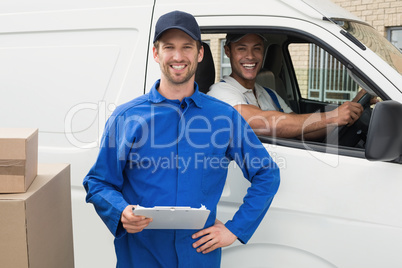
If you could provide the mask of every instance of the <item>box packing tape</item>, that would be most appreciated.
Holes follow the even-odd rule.
[[[25,173],[25,160],[11,160],[3,159],[1,160],[0,161],[0,175],[24,175]]]

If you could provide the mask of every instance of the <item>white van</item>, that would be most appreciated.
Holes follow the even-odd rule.
[[[270,81],[271,87],[280,92],[295,112],[302,113],[330,109],[343,101],[352,99],[360,87],[382,99],[374,109],[366,104],[365,112],[357,127],[344,129],[329,135],[333,140],[309,142],[299,140],[261,137],[262,142],[281,168],[281,186],[267,215],[248,244],[243,246],[238,242],[223,250],[222,267],[352,267],[402,267],[401,251],[402,245],[402,55],[370,26],[328,1],[314,0],[229,1],[155,0],[67,0],[54,1],[2,0],[0,6],[0,126],[5,127],[39,127],[39,162],[66,162],[72,165],[72,185],[75,262],[77,268],[107,268],[115,266],[113,238],[91,206],[86,203],[82,180],[95,160],[104,123],[115,107],[147,92],[160,74],[159,66],[154,61],[151,53],[154,24],[161,14],[178,9],[194,14],[213,55],[217,73],[201,74],[216,80],[229,69],[222,54],[218,54],[221,42],[227,32],[258,32],[268,38],[267,48],[277,48],[275,53],[267,53],[264,69],[269,75],[262,78]],[[231,217],[241,203],[248,184],[234,163],[230,168],[225,189],[218,208],[218,218],[224,222]]]

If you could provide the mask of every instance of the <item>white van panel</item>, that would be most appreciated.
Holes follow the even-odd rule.
[[[280,146],[270,146],[268,151],[272,154],[286,162],[286,167],[281,169],[281,186],[273,203],[275,207],[310,213],[342,218],[396,227],[402,232],[402,214],[397,211],[402,211],[402,195],[398,194],[402,186],[401,176],[395,176],[400,173],[401,167],[397,164],[382,162],[370,162],[366,159],[328,153],[317,152],[313,150],[299,149]],[[287,190],[281,192],[281,188]]]
[[[39,127],[39,162],[59,162],[71,164],[71,172],[75,268],[102,267],[114,267],[116,263],[113,244],[113,237],[97,215],[92,206],[85,203],[85,191],[82,186],[82,180],[94,162],[98,151],[99,141],[106,120],[116,106],[143,94],[151,15],[154,1],[135,0],[105,1],[83,0],[57,1],[39,0],[35,1],[8,0],[0,2],[0,80],[0,105],[2,113],[0,123],[2,127]]]
[[[75,0],[63,1],[41,0],[25,1],[27,0],[2,0],[0,3],[0,13],[4,14],[23,13],[28,13],[56,11],[60,11],[78,10],[89,9],[102,8],[109,9],[115,7],[130,7],[134,6],[138,7],[143,6],[149,6],[153,4],[155,0],[118,0],[114,1],[106,0]]]
[[[253,1],[253,3],[247,4],[236,4],[230,0],[222,0],[218,1],[210,0],[203,1],[169,0],[158,0],[158,1],[155,11],[155,16],[156,20],[160,15],[176,9],[179,5],[181,10],[191,13],[195,16],[208,14],[208,16],[218,16],[216,15],[225,16],[230,15],[232,16],[246,14],[253,16],[266,15],[266,16],[291,17],[310,19],[322,19],[322,15],[313,8],[304,4],[302,1],[296,0],[271,0],[267,5],[267,1],[261,0]]]
[[[108,85],[119,56],[119,47],[108,45],[101,46],[97,45],[99,37],[106,36],[105,32],[73,32],[20,34],[1,36],[0,41],[4,46],[0,51],[0,57],[9,64],[0,66],[0,71],[4,77],[0,82],[0,87],[7,91],[7,98],[1,102],[2,107],[8,111],[17,111],[16,116],[6,118],[4,123],[12,127],[38,127],[42,132],[64,133],[65,127],[64,121],[70,110],[79,103],[92,103],[103,99],[108,89]],[[86,109],[76,114],[77,118],[71,122],[71,128],[73,132],[81,132],[91,127],[96,119],[97,111]],[[13,41],[3,40],[8,38]],[[19,78],[24,74],[24,79]],[[73,40],[74,44],[68,41]]]
[[[268,151],[281,169],[281,184],[269,211],[257,230],[247,245],[242,245],[238,242],[223,250],[222,259],[222,267],[348,267],[393,267],[402,246],[402,196],[399,192],[402,187],[401,177],[394,174],[400,174],[400,165],[382,162],[370,162],[366,159],[318,152],[311,150],[300,149],[264,144]],[[240,169],[232,163],[229,168],[229,173],[224,192],[219,205],[217,217],[224,222],[230,220],[241,204],[249,184],[244,178]],[[378,252],[379,246],[383,251]],[[383,256],[385,251],[387,256]]]
[[[402,237],[402,232],[395,232],[395,228],[388,226],[372,224],[364,222],[332,217],[322,217],[322,215],[303,213],[296,211],[279,209],[272,207],[247,245],[242,245],[238,242],[223,250],[222,259],[222,267],[300,267],[304,268],[319,267],[340,267],[344,268],[367,267],[395,267],[395,260],[399,259],[400,250]],[[233,209],[227,204],[221,206],[220,218],[229,217]]]

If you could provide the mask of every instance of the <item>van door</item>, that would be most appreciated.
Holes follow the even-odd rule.
[[[5,127],[26,127],[39,128],[39,162],[54,162],[71,163],[71,173],[75,261],[77,268],[98,267],[112,267],[116,266],[113,245],[113,238],[91,206],[85,203],[85,191],[82,186],[82,180],[95,161],[99,140],[106,120],[116,106],[144,93],[145,73],[149,44],[149,33],[154,0],[108,1],[74,0],[62,1],[19,1],[3,0],[0,5],[0,89],[1,93],[0,104],[1,109],[0,126]]]
[[[330,145],[322,141],[302,141],[298,139],[286,139],[259,137],[281,169],[281,187],[265,218],[247,245],[242,245],[238,242],[223,250],[222,267],[377,267],[381,266],[394,267],[399,265],[398,249],[402,244],[402,216],[398,211],[402,211],[402,196],[401,163],[397,161],[385,162],[372,162],[365,159],[364,142],[350,147]],[[339,36],[340,28],[331,22],[320,26],[308,22],[290,18],[277,18],[253,16],[220,17],[199,16],[198,20],[203,30],[204,41],[211,43],[211,50],[214,44],[224,42],[225,31],[256,31],[266,35],[268,42],[279,44],[285,54],[282,79],[286,85],[289,101],[298,109],[311,109],[315,107],[332,110],[339,102],[352,99],[359,88],[346,73],[348,68],[364,82],[365,89],[378,95],[384,100],[394,97],[397,101],[402,101],[400,91],[383,75],[376,68],[381,69],[380,58],[370,51],[363,51],[356,53],[357,48],[348,40]],[[302,79],[298,72],[308,74],[318,70],[308,66],[310,55],[306,55],[306,70],[295,70],[295,56],[292,45],[318,46],[318,51],[326,51],[327,63],[330,56],[341,64],[338,70],[345,69],[345,74],[339,75],[344,81],[335,77],[331,88],[335,90],[335,84],[345,83],[345,91],[324,92],[328,98],[332,98],[337,101],[320,100],[313,89],[302,93]],[[218,218],[223,221],[230,220],[242,201],[248,185],[237,165],[231,163],[226,186],[218,208]],[[224,61],[222,51],[220,55],[214,59],[222,65]],[[329,76],[320,74],[315,77],[321,79]],[[391,70],[389,75],[394,75],[396,70]],[[218,66],[221,72],[228,71]],[[259,25],[252,26],[257,20]],[[317,84],[324,83],[320,79]]]

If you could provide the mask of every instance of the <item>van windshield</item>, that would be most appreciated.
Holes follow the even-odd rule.
[[[345,30],[351,34],[356,38],[362,43],[369,48],[379,56],[391,66],[401,74],[402,74],[402,53],[385,38],[378,33],[375,29],[368,25],[357,22],[349,21],[336,20],[336,23],[342,27]]]

